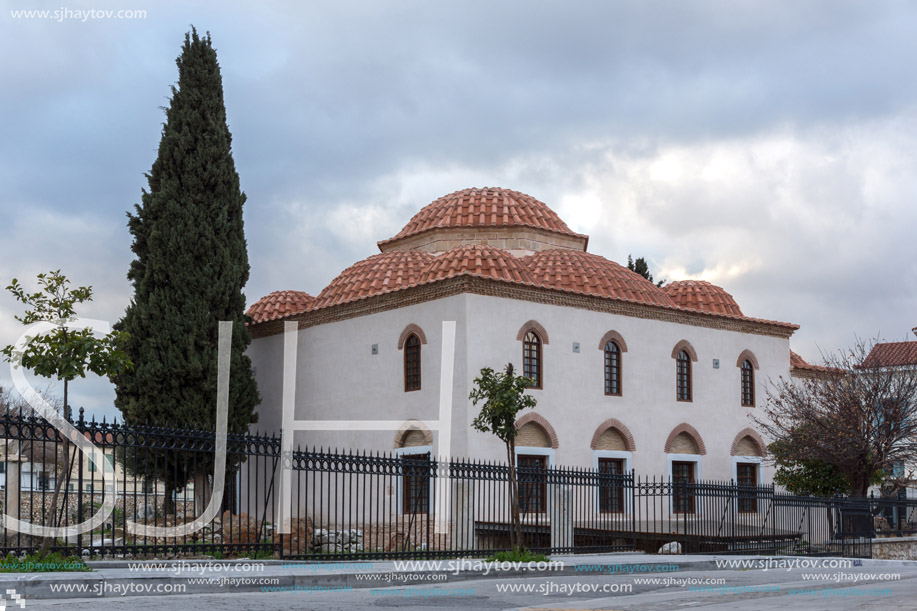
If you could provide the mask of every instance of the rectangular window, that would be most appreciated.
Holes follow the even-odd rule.
[[[672,465],[673,509],[675,513],[695,513],[695,498],[694,483],[695,463],[688,461],[674,461]]]
[[[546,511],[546,486],[547,456],[539,455],[517,455],[517,470],[519,505],[520,510],[524,513],[542,513]]]
[[[523,375],[531,379],[533,383],[531,388],[542,389],[542,340],[532,331],[528,331],[524,337],[523,344]]]
[[[113,469],[114,461],[113,451],[106,451],[104,455],[104,467],[105,473],[113,473]]]
[[[421,454],[404,454],[400,457],[404,461],[403,468],[403,513],[407,514],[414,513],[428,513],[430,502],[430,481],[431,477],[430,462],[430,452]]]
[[[421,343],[416,334],[410,335],[405,344],[404,353],[405,391],[419,390],[421,387]]]
[[[624,511],[623,459],[605,458],[599,458],[598,463],[599,483],[599,511],[605,513],[620,513]]]
[[[604,353],[605,357],[605,395],[621,396],[621,355],[620,350],[615,342],[607,342]]]
[[[757,513],[757,497],[756,488],[758,483],[757,479],[758,465],[755,463],[737,463],[737,483],[739,487],[738,496],[738,511],[744,513]]]
[[[754,372],[752,364],[749,360],[745,360],[741,368],[741,398],[743,406],[754,407],[755,403],[754,388]]]
[[[686,351],[682,350],[678,355],[676,360],[677,366],[677,401],[692,401],[691,361],[689,356]]]

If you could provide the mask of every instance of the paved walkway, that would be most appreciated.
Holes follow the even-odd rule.
[[[141,561],[134,562],[114,561],[89,562],[93,572],[58,573],[0,574],[0,592],[11,589],[30,600],[63,598],[68,599],[107,597],[222,593],[347,590],[404,586],[436,586],[485,579],[500,579],[617,576],[673,576],[689,571],[714,571],[728,569],[775,571],[790,569],[837,570],[839,566],[858,566],[860,571],[872,567],[878,570],[892,570],[896,567],[917,571],[917,562],[900,561],[809,558],[661,555],[626,553],[605,555],[552,556],[552,564],[513,566],[508,563],[487,563],[482,559],[461,559],[422,561],[365,561],[318,563],[267,560]]]
[[[917,598],[917,562],[862,562],[860,566],[836,570],[831,564],[816,566],[775,566],[768,568],[757,563],[773,559],[751,558],[729,558],[749,563],[746,568],[710,568],[709,558],[672,557],[678,572],[653,573],[641,572],[640,565],[606,567],[615,574],[601,574],[592,570],[605,567],[582,565],[578,574],[563,575],[534,572],[522,578],[499,571],[484,577],[478,574],[454,583],[379,584],[385,573],[369,573],[377,582],[346,586],[296,586],[253,591],[228,586],[216,592],[166,596],[148,593],[103,591],[93,597],[46,599],[21,598],[26,610],[41,609],[60,611],[172,611],[179,608],[213,611],[284,611],[291,609],[323,611],[377,611],[381,608],[403,608],[407,611],[440,611],[444,609],[491,611],[549,609],[554,611],[580,609],[631,611],[683,611],[687,608],[709,611],[778,611],[798,609],[809,611],[914,611]],[[620,556],[592,557],[601,564],[624,565]],[[135,578],[135,586],[150,585],[147,578]],[[14,608],[11,597],[7,595],[7,608]],[[644,559],[628,558],[633,563]]]

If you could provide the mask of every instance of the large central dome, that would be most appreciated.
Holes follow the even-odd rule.
[[[555,212],[544,203],[524,193],[503,188],[469,188],[440,197],[420,210],[395,237],[379,242],[380,251],[414,249],[435,253],[443,252],[463,245],[486,245],[507,250],[517,255],[530,254],[541,250],[561,248],[584,251],[589,237],[573,232]]]

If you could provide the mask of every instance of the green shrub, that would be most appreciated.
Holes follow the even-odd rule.
[[[63,557],[59,551],[43,555],[33,554],[21,559],[10,553],[0,563],[0,572],[13,573],[52,572],[82,572],[91,570],[80,557],[76,556]]]
[[[549,560],[547,556],[543,554],[533,552],[529,550],[522,550],[521,552],[505,551],[496,553],[487,559],[490,562],[545,562]]]

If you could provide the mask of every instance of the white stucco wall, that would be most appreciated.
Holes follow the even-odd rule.
[[[740,373],[735,361],[746,348],[755,354],[760,367],[755,376],[757,406],[764,400],[766,379],[789,375],[789,342],[785,339],[740,333],[499,298],[468,295],[468,351],[468,371],[475,372],[484,366],[499,367],[510,361],[521,371],[522,347],[516,336],[522,325],[532,319],[542,324],[550,341],[543,348],[543,389],[528,391],[539,400],[535,411],[547,419],[556,431],[559,446],[555,453],[556,464],[592,466],[594,456],[589,444],[597,427],[608,418],[616,418],[631,430],[636,447],[632,464],[637,473],[667,475],[667,460],[663,448],[668,434],[685,421],[699,431],[708,452],[702,458],[704,479],[732,479],[731,447],[737,433],[747,427],[755,428],[749,416],[761,409],[740,406]],[[622,358],[622,397],[604,395],[604,354],[599,349],[600,339],[611,329],[621,334],[628,347]],[[676,401],[675,364],[671,351],[680,340],[688,340],[696,351],[699,361],[693,364],[693,402]],[[503,453],[487,436],[473,431],[469,451],[473,456],[500,459]],[[573,353],[573,342],[580,342],[580,353]],[[772,474],[765,468],[764,479],[769,482]],[[719,369],[713,369],[713,358],[720,361]]]
[[[437,420],[439,410],[442,339],[442,321],[456,321],[455,383],[453,393],[454,417],[456,422],[464,421],[467,398],[464,382],[467,377],[465,351],[465,296],[461,295],[333,323],[312,327],[299,331],[296,390],[296,418],[302,420]],[[249,349],[262,398],[256,430],[279,431],[281,419],[283,335],[254,339]],[[297,432],[296,444],[347,449],[392,450],[395,431],[369,432],[347,430],[338,432]],[[421,390],[404,392],[403,351],[398,349],[398,341],[405,327],[413,323],[423,329],[427,342],[421,346]],[[467,432],[455,429],[452,444],[464,444]],[[378,354],[372,354],[372,344],[378,344]],[[453,455],[466,445],[454,445]]]
[[[630,429],[636,445],[631,464],[638,474],[668,476],[669,461],[663,449],[668,434],[685,421],[699,431],[708,452],[701,458],[703,478],[732,480],[734,468],[730,450],[737,433],[747,427],[755,428],[748,415],[760,413],[767,379],[789,375],[789,340],[500,298],[466,294],[300,330],[295,417],[302,419],[434,419],[438,417],[442,320],[457,321],[453,418],[452,455],[503,461],[505,452],[500,440],[470,429],[476,410],[467,399],[473,380],[483,366],[499,369],[511,361],[521,374],[522,345],[516,338],[522,324],[536,319],[548,333],[549,343],[543,347],[543,389],[528,391],[539,400],[535,411],[547,419],[556,430],[559,446],[554,453],[554,464],[593,467],[595,455],[589,444],[597,427],[608,418],[616,418]],[[262,398],[256,430],[275,431],[280,429],[282,335],[256,339],[249,348]],[[393,450],[394,432],[341,431],[334,433],[297,433],[297,444],[345,449]],[[422,390],[403,392],[403,352],[396,346],[403,329],[411,323],[421,326],[428,341],[422,348]],[[628,346],[622,362],[622,397],[604,395],[604,357],[598,343],[609,329],[619,332]],[[689,341],[699,357],[693,365],[693,402],[676,402],[674,347],[681,340]],[[738,356],[746,348],[754,354],[761,368],[755,372],[757,408],[741,407]],[[764,482],[771,481],[772,468],[763,468]],[[434,432],[434,453],[439,454],[440,441]],[[580,342],[580,353],[573,353],[573,342]],[[378,355],[371,355],[371,344],[378,344]],[[713,369],[713,358],[720,361],[719,369]]]

